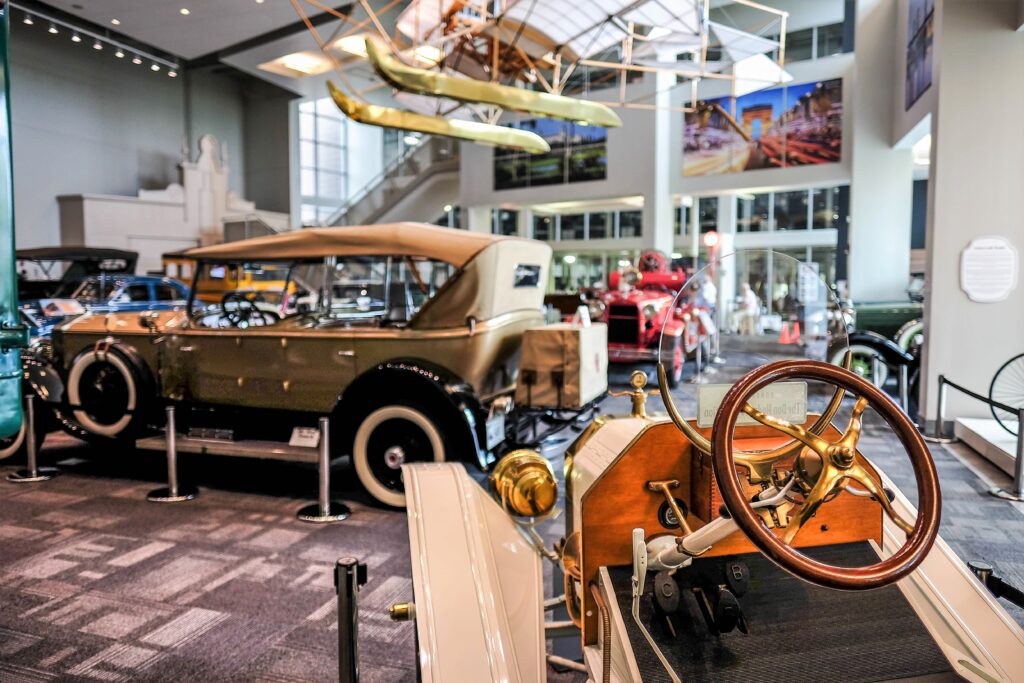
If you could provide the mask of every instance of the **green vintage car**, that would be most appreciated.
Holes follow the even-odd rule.
[[[186,255],[197,262],[196,276],[234,264],[275,263],[288,264],[286,291],[294,291],[294,312],[279,318],[262,309],[259,292],[227,292],[217,305],[191,300],[186,311],[85,315],[54,330],[46,399],[77,436],[156,449],[163,448],[164,406],[175,405],[179,451],[316,461],[316,446],[296,444],[313,436],[320,417],[330,417],[330,445],[335,455],[351,454],[360,482],[375,499],[390,506],[404,506],[401,465],[413,461],[467,460],[483,467],[493,460],[505,441],[504,417],[511,408],[523,331],[543,323],[542,303],[552,249],[542,242],[405,223],[379,226],[310,229],[190,250]]]
[[[923,342],[923,297],[921,293],[924,281],[915,277],[907,291],[909,297],[904,301],[862,302],[846,302],[843,311],[848,333],[859,332],[872,332],[893,341],[905,351],[915,354]],[[873,373],[873,358],[879,354],[868,346],[851,341],[849,348],[852,354],[851,370],[868,378]],[[841,366],[846,346],[830,351],[830,361]],[[881,374],[876,379],[877,383],[884,384],[888,376],[888,368],[883,364],[879,369]]]

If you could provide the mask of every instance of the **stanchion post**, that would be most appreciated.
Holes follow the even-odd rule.
[[[995,497],[1018,502],[1024,501],[1024,408],[1018,408],[1018,426],[1015,463],[1014,470],[1014,477],[1009,490],[1000,488],[992,489],[989,493]]]
[[[319,480],[318,503],[305,506],[297,512],[297,518],[302,521],[313,523],[324,523],[339,522],[347,518],[351,513],[349,508],[340,501],[331,501],[330,496],[330,419],[322,416],[319,421],[319,427],[320,435],[318,457],[318,472]]]
[[[147,500],[152,502],[169,503],[186,501],[195,498],[199,493],[196,487],[187,485],[183,486],[179,483],[177,468],[177,451],[175,406],[166,406],[166,424],[165,433],[167,476],[168,486],[151,491],[147,496]]]
[[[937,404],[936,417],[934,429],[934,434],[935,438],[940,439],[944,438],[945,400],[946,402],[946,387],[944,375],[940,374],[938,378],[938,386],[939,392]]]
[[[902,362],[899,366],[898,382],[899,380],[899,396],[900,402],[905,413],[909,414],[909,399],[908,376],[908,365]],[[916,418],[912,416],[910,418],[916,422]]]
[[[334,578],[338,601],[338,611],[337,618],[339,679],[340,683],[357,683],[359,679],[358,652],[358,591],[367,581],[367,567],[354,558],[340,558],[336,564]]]
[[[880,357],[875,354],[872,358],[872,383],[877,387],[882,387],[882,382],[880,381],[882,373],[882,361]]]
[[[8,480],[17,483],[31,483],[49,480],[59,473],[55,467],[38,467],[37,440],[35,430],[35,418],[34,397],[30,392],[25,398],[23,420],[26,451],[26,468],[14,472],[8,475]]]

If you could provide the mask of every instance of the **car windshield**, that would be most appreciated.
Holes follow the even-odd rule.
[[[75,299],[84,303],[90,303],[108,300],[117,288],[117,282],[113,279],[103,278],[91,279],[68,282],[61,285],[53,294],[53,298]]]
[[[339,257],[332,263],[303,264],[294,270],[295,279],[313,284],[317,293],[314,307],[325,323],[340,322],[348,324],[369,323],[405,324],[435,295],[455,271],[454,266],[445,262],[423,258],[378,256]]]

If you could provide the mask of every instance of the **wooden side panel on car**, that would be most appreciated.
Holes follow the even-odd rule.
[[[694,448],[671,422],[653,423],[643,429],[584,495],[582,501],[582,574],[584,586],[595,580],[600,566],[631,565],[630,539],[633,528],[644,528],[649,538],[678,532],[662,525],[657,515],[665,497],[646,488],[648,481],[674,479],[681,482],[675,496],[685,502],[690,512],[688,521],[695,530],[717,517],[722,501],[709,459]],[[812,522],[802,530],[795,544],[798,548],[867,540],[881,541],[882,509],[875,500],[843,493],[821,508]],[[767,450],[787,443],[789,438],[766,426],[737,426],[735,445],[737,450]],[[597,643],[599,631],[598,614],[590,590],[583,592],[584,644]],[[707,556],[757,552],[756,548],[738,531],[708,552]],[[823,435],[833,439],[839,434],[831,425]],[[751,497],[761,489],[752,486]]]

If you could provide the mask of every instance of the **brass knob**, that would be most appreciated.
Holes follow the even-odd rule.
[[[521,448],[506,455],[495,468],[490,477],[491,490],[501,503],[504,509],[513,514],[525,517],[536,517],[543,516],[551,512],[557,501],[557,481],[550,464],[545,458],[536,452]]]
[[[389,616],[392,621],[400,622],[411,621],[415,618],[415,608],[414,603],[396,603],[390,606],[389,611]]]

